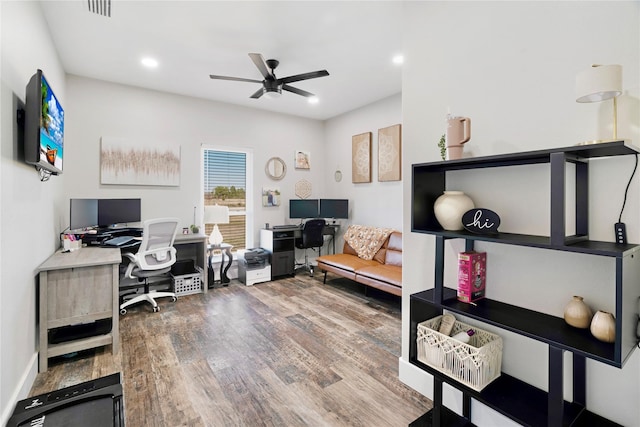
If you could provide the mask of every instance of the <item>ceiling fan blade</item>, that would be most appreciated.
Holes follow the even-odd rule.
[[[262,55],[257,53],[249,53],[249,55],[252,60],[262,75],[265,79],[273,78],[273,77],[269,72],[267,68],[266,63]]]
[[[259,90],[254,93],[254,94],[250,96],[250,98],[257,99],[261,97],[264,93],[264,89],[262,88],[259,89]]]
[[[281,83],[290,83],[298,81],[316,78],[330,75],[326,70],[321,70],[319,71],[312,72],[291,76],[278,79]]]
[[[250,82],[255,83],[262,83],[262,81],[253,79],[249,79],[236,77],[221,76],[215,75],[210,75],[210,78],[213,79],[227,80],[234,81]]]
[[[315,95],[309,92],[284,84],[281,89],[284,90],[300,95],[307,97],[314,97]]]

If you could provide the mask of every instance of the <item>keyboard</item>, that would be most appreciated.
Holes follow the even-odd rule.
[[[300,227],[296,225],[274,225],[272,228],[275,230],[290,229],[295,229]]]
[[[135,241],[135,240],[137,240],[130,236],[119,236],[102,242],[102,245],[107,246],[112,246],[117,247],[126,245]]]

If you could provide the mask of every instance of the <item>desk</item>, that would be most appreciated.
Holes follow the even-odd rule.
[[[261,247],[271,252],[271,275],[272,279],[280,276],[293,275],[295,271],[295,240],[301,237],[302,227],[295,225],[284,227],[279,227],[260,230],[260,247]],[[323,230],[323,236],[331,236],[333,252],[335,255],[335,236],[337,231],[340,226],[337,224],[326,224]]]
[[[194,260],[195,264],[202,269],[203,275],[202,279],[203,287],[203,292],[207,294],[208,286],[208,257],[207,250],[208,236],[201,234],[177,234],[174,242],[174,246],[176,249],[177,260]]]
[[[76,251],[65,253],[57,251],[37,268],[39,275],[39,373],[48,369],[48,358],[82,350],[111,344],[114,356],[119,350],[119,265],[121,261],[121,254],[119,249],[87,247]],[[111,331],[107,333],[50,345],[48,335],[50,329],[95,322],[104,319],[110,319],[112,324]]]
[[[228,286],[230,280],[227,274],[232,262],[232,256],[231,252],[232,244],[223,243],[219,244],[208,244],[207,248],[209,253],[207,266],[209,277],[205,282],[209,285],[205,287],[213,287],[215,280],[215,275],[213,269],[212,263],[213,251],[217,249],[222,251],[222,258],[220,268],[220,283],[224,286]],[[228,262],[225,268],[225,254],[228,259]]]

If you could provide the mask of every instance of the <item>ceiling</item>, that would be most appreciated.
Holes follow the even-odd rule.
[[[392,57],[401,53],[402,41],[401,21],[402,1],[138,1],[112,0],[110,18],[90,12],[88,6],[93,0],[41,1],[42,8],[63,67],[67,73],[107,81],[315,119],[324,120],[398,93],[401,89],[401,66],[392,63]],[[307,98],[286,91],[276,100],[265,96],[251,100],[251,95],[261,87],[259,83],[212,80],[210,74],[262,80],[262,76],[247,53],[261,53],[265,59],[273,58],[281,61],[275,73],[278,78],[325,69],[329,72],[329,76],[291,83],[295,87],[315,94],[320,102],[310,105]],[[151,56],[160,63],[154,70],[143,67],[140,61],[144,56]]]

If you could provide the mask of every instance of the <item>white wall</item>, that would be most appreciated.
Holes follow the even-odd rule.
[[[409,174],[401,177],[403,181],[385,182],[378,182],[378,130],[390,126],[402,123],[402,95],[398,94],[359,109],[325,121],[325,136],[327,155],[327,162],[324,177],[326,184],[325,198],[350,198],[350,218],[345,224],[373,225],[392,228],[402,231],[402,182],[410,178]],[[351,163],[351,136],[372,131],[372,181],[368,183],[353,183]],[[334,173],[338,167],[342,173],[342,179],[339,183],[334,180]]]
[[[404,21],[403,119],[404,123],[404,247],[413,249],[404,251],[403,342],[400,379],[431,396],[430,377],[408,364],[409,294],[433,287],[434,238],[411,232],[411,164],[439,160],[438,140],[445,130],[445,116],[449,107],[453,114],[472,117],[472,139],[466,146],[467,154],[477,156],[567,146],[586,140],[611,137],[611,103],[579,104],[574,101],[575,76],[593,63],[623,64],[625,93],[619,100],[619,135],[640,144],[639,92],[640,60],[640,2],[405,2]],[[571,295],[582,295],[598,309],[613,306],[613,261],[591,256],[487,244],[477,244],[477,249],[488,251],[488,297],[560,316]],[[448,189],[465,189],[479,206],[495,209],[504,221],[501,230],[548,235],[549,180],[544,166],[481,171],[470,176],[460,173],[448,175]],[[640,376],[640,356],[637,350],[622,370],[588,360],[587,408],[623,425],[640,425],[638,380]],[[594,161],[590,169],[590,234],[592,239],[613,241],[613,225],[617,220],[625,187],[633,168],[633,156]],[[546,389],[547,346],[484,325],[504,338],[503,371]],[[631,242],[640,242],[639,189],[637,174],[630,188],[624,219]],[[473,422],[478,425],[509,425],[502,416],[474,408]],[[448,405],[459,407],[459,396],[453,392],[445,392]],[[449,259],[462,249],[458,241],[446,246]],[[445,277],[455,280],[454,265],[448,265]],[[565,371],[570,371],[571,357],[565,354]],[[571,386],[564,395],[571,400]]]
[[[67,105],[64,73],[47,31],[47,27],[36,2],[11,2],[1,1],[0,6],[1,38],[0,134],[1,142],[0,177],[0,341],[0,423],[4,425],[12,411],[17,398],[26,396],[37,370],[36,347],[36,269],[59,245],[58,234],[63,228],[62,212],[66,206],[62,199],[62,191],[65,181],[65,176],[52,177],[49,182],[41,182],[34,167],[25,164],[22,152],[18,150],[18,138],[15,109],[24,101],[26,84],[38,68],[42,69],[63,106]]]
[[[257,246],[258,230],[267,222],[273,224],[284,223],[288,216],[288,200],[295,197],[294,184],[301,179],[311,181],[313,189],[312,197],[321,197],[324,189],[324,171],[323,124],[319,121],[278,114],[116,84],[74,76],[68,76],[67,135],[65,145],[67,152],[65,197],[72,198],[138,197],[142,199],[142,217],[173,216],[180,218],[182,226],[189,226],[193,221],[194,206],[198,206],[197,224],[202,222],[201,144],[251,149],[253,153],[254,219],[252,235]],[[101,185],[99,164],[100,138],[109,136],[144,141],[156,141],[181,145],[181,174],[179,187],[131,186]],[[275,182],[265,175],[265,163],[272,156],[280,157],[287,163],[287,173],[284,179]],[[282,193],[282,204],[278,207],[262,207],[260,192],[263,186],[279,187]],[[311,170],[295,170],[293,161],[295,149],[311,152]]]

